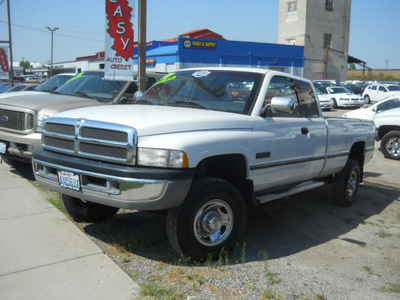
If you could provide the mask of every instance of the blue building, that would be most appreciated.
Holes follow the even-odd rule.
[[[157,72],[171,72],[181,69],[195,67],[245,67],[271,69],[281,71],[299,76],[303,76],[304,70],[304,46],[298,46],[275,44],[221,40],[178,37],[177,42],[160,42],[154,41],[147,48],[147,70]],[[135,49],[135,59],[134,63],[137,67],[137,49]]]

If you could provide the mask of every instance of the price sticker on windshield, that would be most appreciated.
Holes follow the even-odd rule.
[[[202,77],[206,77],[210,74],[212,73],[208,71],[196,71],[196,72],[192,74],[192,76],[198,78]]]

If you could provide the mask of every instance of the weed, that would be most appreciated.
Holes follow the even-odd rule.
[[[213,258],[213,254],[211,252],[207,254],[207,256],[206,263],[207,267],[211,268],[213,266],[212,262]]]
[[[371,267],[367,266],[363,266],[363,269],[370,275],[372,275],[372,272]]]
[[[316,293],[315,295],[317,299],[321,299],[322,300],[326,299],[324,294]]]
[[[275,291],[268,289],[266,291],[265,289],[262,293],[263,300],[264,299],[274,299],[276,298],[276,294]]]
[[[150,297],[154,299],[163,299],[167,300],[171,299],[184,299],[184,293],[180,292],[176,289],[171,287],[167,288],[161,287],[157,285],[153,282],[152,282],[148,284],[140,284],[141,290],[140,294],[144,297]]]
[[[260,251],[259,254],[259,258],[263,259],[264,263],[264,270],[266,274],[269,274],[269,269],[268,254],[264,251]]]
[[[124,258],[123,261],[124,263],[128,263],[131,262],[130,258]]]
[[[244,242],[242,247],[241,256],[241,263],[244,264],[245,264],[246,260],[246,242]]]
[[[391,283],[390,282],[388,283],[389,287],[381,287],[380,290],[381,292],[398,293],[400,294],[400,283],[395,283],[397,284]]]
[[[63,212],[64,212],[64,209],[58,197],[52,196],[51,197],[47,197],[46,199],[49,203],[53,205],[59,210]]]
[[[393,235],[382,230],[380,230],[379,233],[375,234],[377,235],[381,238],[385,238],[390,237]]]

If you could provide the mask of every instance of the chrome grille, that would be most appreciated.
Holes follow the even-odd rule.
[[[34,128],[34,113],[25,111],[17,111],[8,109],[0,108],[0,127],[2,128],[9,129],[14,131],[23,132],[32,131]]]
[[[56,117],[47,119],[42,134],[42,142],[43,148],[57,152],[72,154],[75,156],[79,156],[93,159],[131,164],[135,162],[136,144],[137,134],[134,128],[118,124],[81,119],[59,118]]]
[[[100,139],[104,140],[120,142],[127,142],[127,133],[125,132],[118,132],[120,131],[102,129],[89,127],[83,127],[81,131],[81,136],[84,137],[96,139]]]

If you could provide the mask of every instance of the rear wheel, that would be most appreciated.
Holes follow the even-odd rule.
[[[202,260],[207,258],[211,252],[213,258],[219,254],[222,249],[230,250],[240,238],[244,231],[246,224],[246,207],[244,199],[239,190],[231,184],[223,180],[215,178],[203,178],[194,183],[190,191],[183,204],[176,208],[169,210],[167,216],[167,233],[171,244],[178,253],[194,260]]]
[[[78,222],[98,222],[104,220],[113,216],[118,212],[119,208],[112,207],[83,200],[78,198],[63,194],[60,194],[60,201],[63,207],[74,220]]]
[[[388,133],[382,138],[381,145],[381,150],[383,154],[386,158],[398,160],[400,160],[400,131],[393,131]]]
[[[333,195],[335,203],[341,206],[348,206],[352,205],[355,201],[357,196],[360,182],[361,178],[361,174],[360,167],[358,161],[353,159],[349,159],[346,164],[342,171],[336,174],[333,185]]]
[[[371,102],[370,97],[367,95],[365,95],[364,98],[364,100],[366,104],[370,104]]]

